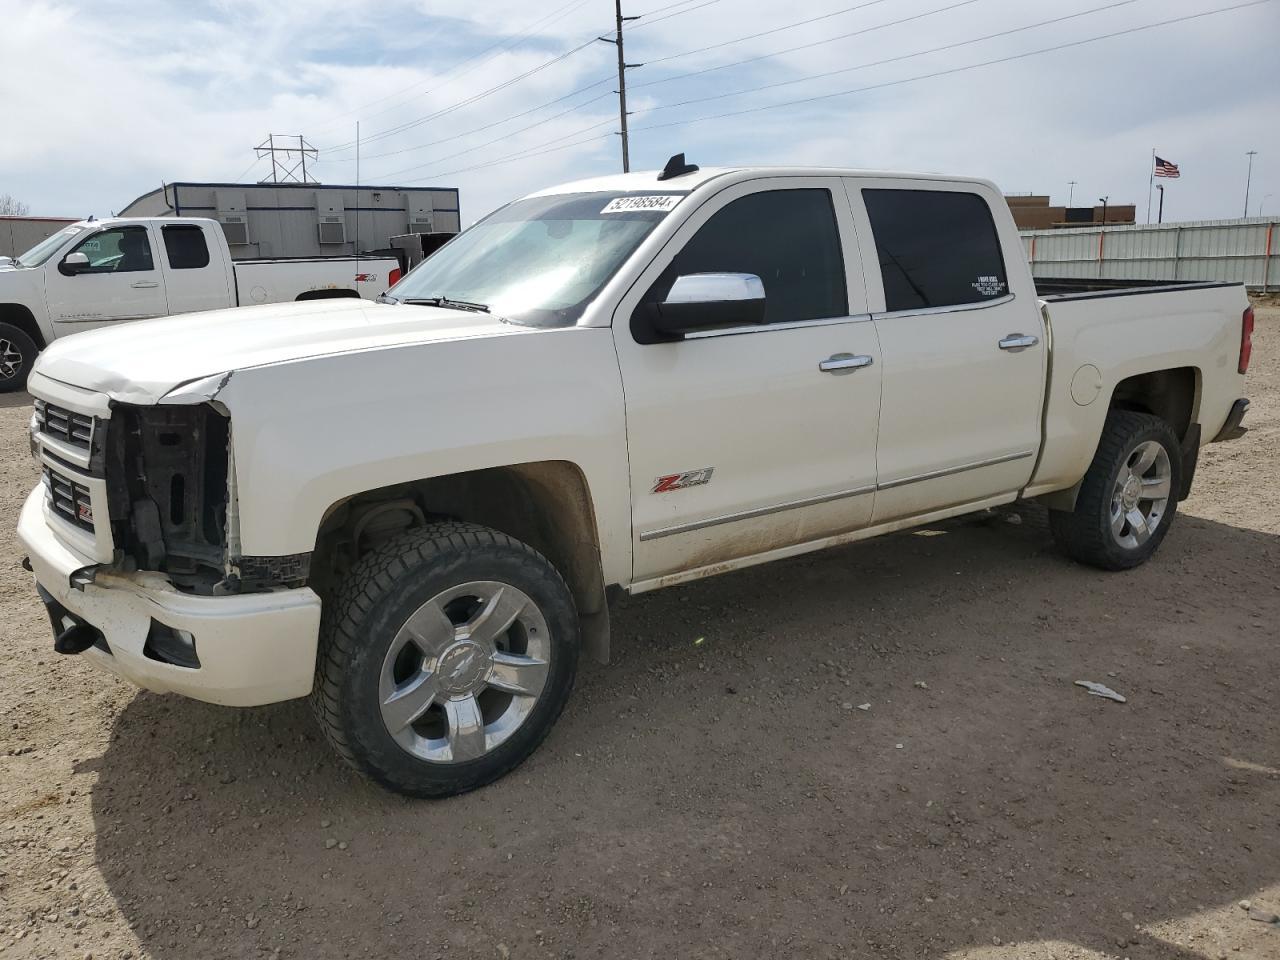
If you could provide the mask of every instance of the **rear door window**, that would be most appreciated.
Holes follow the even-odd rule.
[[[974,193],[928,190],[864,189],[862,194],[870,220],[884,288],[887,311],[967,305],[999,298],[1008,294],[1007,276],[999,239],[989,207],[983,198]]]
[[[206,267],[210,261],[209,251],[203,229],[196,225],[165,225],[162,229],[163,237],[170,269],[196,269]]]

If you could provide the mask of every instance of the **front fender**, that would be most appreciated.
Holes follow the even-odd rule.
[[[602,567],[607,582],[623,582],[630,572],[630,509],[621,380],[608,329],[569,328],[560,330],[392,347],[288,362],[235,372],[216,397],[231,414],[240,534],[245,554],[274,556],[312,551],[324,513],[331,505],[359,493],[395,484],[501,466],[558,459],[577,465],[587,480],[599,529]]]

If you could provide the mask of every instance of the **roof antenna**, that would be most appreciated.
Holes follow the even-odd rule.
[[[695,164],[688,164],[685,160],[685,154],[682,152],[671,157],[657,178],[659,181],[663,181],[698,171],[699,167]]]

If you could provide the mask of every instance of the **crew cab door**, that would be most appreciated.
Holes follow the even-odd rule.
[[[873,521],[877,523],[1014,493],[1029,481],[1039,447],[1047,355],[1042,321],[1029,271],[1018,260],[1007,264],[1004,256],[1021,256],[1022,247],[1010,217],[992,218],[993,204],[1005,202],[997,192],[981,184],[880,179],[846,180],[860,236],[869,241],[863,249],[876,328],[883,354],[883,386],[878,448],[879,485]]]
[[[881,371],[875,329],[866,310],[865,289],[848,202],[837,178],[771,178],[732,185],[706,200],[676,232],[619,303],[613,326],[625,397],[632,498],[634,574],[638,586],[657,585],[662,577],[855,530],[870,521],[876,476],[875,450]],[[765,322],[724,326],[663,341],[650,326],[650,305],[663,302],[678,277],[709,273],[757,275],[764,284]]]
[[[46,301],[50,317],[60,336],[117,321],[135,320],[167,314],[167,304],[163,278],[156,259],[154,239],[148,226],[135,224],[108,227],[88,233],[55,263],[46,265]],[[75,267],[68,258],[81,253],[87,262]]]

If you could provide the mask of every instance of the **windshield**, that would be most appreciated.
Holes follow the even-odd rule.
[[[41,265],[47,260],[68,240],[80,232],[84,228],[77,226],[72,226],[64,229],[43,240],[15,259],[15,263],[21,266],[33,267]]]
[[[536,326],[567,326],[576,322],[603,285],[683,195],[673,194],[641,196],[605,192],[556,195],[523,199],[498,210],[449,242],[388,291],[388,296],[403,301],[443,299],[487,307],[490,312],[505,319]]]

